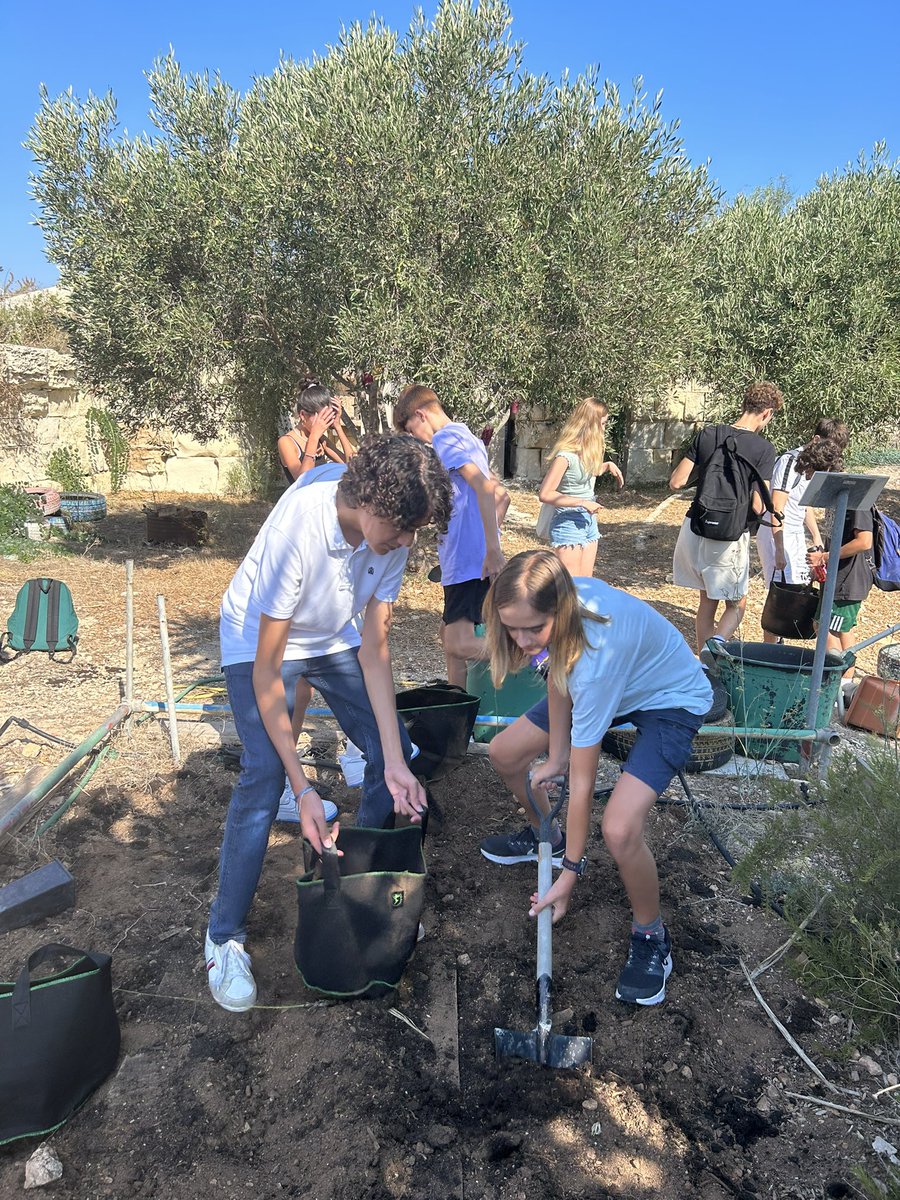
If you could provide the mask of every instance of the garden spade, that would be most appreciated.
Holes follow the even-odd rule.
[[[536,980],[537,1002],[537,1026],[527,1033],[498,1028],[494,1030],[495,1054],[498,1059],[518,1058],[555,1068],[572,1068],[590,1062],[592,1057],[592,1042],[590,1037],[568,1036],[552,1033],[552,912],[550,905],[537,916],[537,961]],[[566,796],[566,781],[564,777],[555,780],[559,785],[559,798],[545,816],[534,801],[529,775],[526,781],[526,792],[529,802],[540,820],[538,858],[538,896],[542,899],[552,885],[552,823],[562,807]]]

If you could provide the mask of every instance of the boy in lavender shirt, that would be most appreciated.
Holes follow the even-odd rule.
[[[508,493],[489,466],[485,445],[463,424],[451,420],[430,388],[415,384],[405,388],[394,409],[394,426],[431,445],[450,476],[453,490],[452,513],[447,533],[438,540],[438,552],[444,596],[441,631],[448,681],[465,688],[467,660],[486,658],[485,641],[475,635],[475,626],[481,622],[482,603],[493,578],[506,564],[500,545],[499,526],[510,503]]]

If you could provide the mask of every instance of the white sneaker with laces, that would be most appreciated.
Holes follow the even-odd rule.
[[[297,804],[290,784],[286,778],[284,790],[280,798],[278,811],[275,817],[275,821],[299,824],[300,819]],[[326,821],[330,823],[338,816],[338,808],[332,801],[323,798],[322,800]]]
[[[344,753],[339,755],[339,763],[348,787],[354,787],[359,786],[363,783],[366,761],[362,752],[354,743],[348,739]]]
[[[256,1003],[257,989],[251,970],[251,960],[241,943],[231,940],[221,945],[212,942],[207,931],[205,943],[206,964],[210,991],[215,1002],[228,1011],[241,1012],[250,1009]]]

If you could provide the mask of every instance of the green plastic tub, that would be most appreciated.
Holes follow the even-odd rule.
[[[466,691],[480,698],[479,711],[480,715],[519,717],[546,695],[546,682],[536,671],[529,667],[506,678],[499,689],[495,688],[491,679],[489,663],[481,661],[470,662],[467,673]],[[473,737],[476,742],[490,742],[505,726],[489,725],[475,721]]]
[[[795,646],[731,641],[720,650],[714,642],[708,646],[714,656],[737,725],[773,729],[773,738],[745,738],[737,743],[747,756],[758,759],[773,759],[783,762],[800,762],[800,744],[795,740],[778,739],[775,733],[778,729],[804,729],[807,724],[806,715],[815,650]],[[855,660],[853,654],[841,655],[828,652],[826,656],[814,728],[825,729],[830,725],[843,673]]]

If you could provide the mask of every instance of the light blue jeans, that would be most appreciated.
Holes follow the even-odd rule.
[[[218,890],[211,909],[209,932],[213,942],[220,945],[232,939],[243,942],[246,935],[246,920],[262,869],[272,823],[276,815],[285,779],[285,768],[264,727],[252,683],[253,662],[224,666],[224,674],[236,729],[242,743],[241,771],[230,800],[220,855]],[[314,658],[285,662],[281,671],[289,714],[293,713],[296,684],[301,676],[320,692],[347,736],[364,752],[366,763],[362,797],[356,823],[361,826],[382,828],[393,812],[393,799],[384,781],[384,764],[380,737],[358,661],[357,648]],[[403,722],[398,718],[402,748],[407,764],[411,761],[411,743]]]
[[[553,546],[572,547],[584,545],[599,540],[600,536],[596,517],[581,507],[564,507],[557,509],[552,519],[550,530],[550,539]]]

